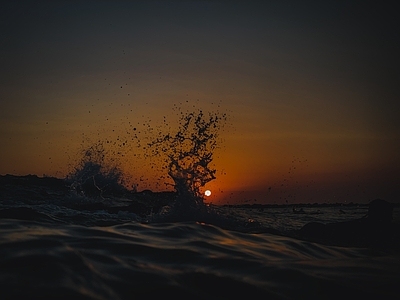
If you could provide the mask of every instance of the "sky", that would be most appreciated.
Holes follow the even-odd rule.
[[[399,90],[400,42],[396,9],[386,2],[334,1],[54,1],[4,1],[0,10],[0,102],[0,174],[52,176],[64,178],[79,159],[80,150],[100,140],[108,147],[110,156],[139,189],[164,190],[166,185],[158,183],[166,170],[147,159],[131,136],[135,133],[145,135],[150,127],[154,130],[170,130],[162,127],[165,118],[174,126],[178,111],[200,110],[227,114],[228,119],[219,136],[219,147],[214,154],[213,166],[217,169],[216,179],[205,186],[213,192],[206,200],[215,204],[256,203],[274,204],[297,203],[366,203],[376,198],[400,203],[400,94]]]

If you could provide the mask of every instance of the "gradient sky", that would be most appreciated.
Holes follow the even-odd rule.
[[[228,113],[228,123],[220,135],[220,148],[215,154],[214,164],[217,171],[217,179],[206,186],[214,192],[208,201],[215,203],[302,203],[368,202],[376,197],[400,203],[400,95],[399,91],[400,43],[396,10],[380,1],[375,4],[348,1],[117,1],[11,1],[1,4],[0,93],[0,174],[66,176],[78,158],[79,149],[97,140],[118,142],[110,151],[126,174],[132,177],[140,189],[161,189],[165,186],[154,186],[154,179],[163,176],[139,155],[135,156],[137,149],[128,143],[120,150],[120,141],[129,139],[133,125],[138,131],[147,124],[159,126],[165,116],[173,124],[177,106],[186,111],[198,109]]]

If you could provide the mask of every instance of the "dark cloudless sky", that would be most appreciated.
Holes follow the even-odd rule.
[[[166,115],[172,118],[171,108],[174,104],[193,105],[200,109],[228,111],[231,128],[223,133],[223,151],[215,156],[215,166],[220,172],[209,186],[213,191],[214,202],[230,201],[287,202],[316,202],[367,201],[378,197],[400,202],[399,80],[400,54],[398,22],[394,3],[351,1],[45,1],[6,1],[1,4],[0,111],[0,173],[25,174],[29,173],[65,176],[68,165],[85,139],[116,139],[126,135],[126,129],[145,120],[160,120]],[[141,166],[144,177],[159,176],[146,169],[146,163],[135,161],[127,153],[122,160],[124,171],[139,176],[131,165]]]

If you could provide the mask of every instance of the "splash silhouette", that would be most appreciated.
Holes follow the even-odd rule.
[[[110,158],[106,150],[101,142],[97,142],[86,148],[81,151],[81,158],[79,162],[72,172],[67,176],[66,180],[69,184],[71,189],[77,193],[84,196],[96,198],[111,195],[120,195],[126,191],[124,185],[123,172],[118,167],[116,161],[109,161]]]
[[[186,209],[189,208],[198,208],[203,205],[204,197],[199,190],[209,182],[216,179],[216,169],[210,165],[213,159],[214,152],[217,147],[218,134],[226,119],[226,114],[210,113],[206,116],[201,110],[197,113],[191,112],[186,114],[182,114],[179,122],[179,126],[175,134],[162,134],[148,145],[152,150],[153,155],[164,155],[168,174],[172,179],[174,183],[174,188],[177,193],[177,199],[176,206]]]
[[[205,185],[216,178],[216,169],[212,166],[214,152],[218,148],[219,134],[227,119],[226,114],[215,112],[205,113],[201,110],[184,113],[181,110],[176,127],[170,126],[166,127],[165,118],[163,128],[144,123],[147,129],[134,136],[137,140],[137,150],[142,156],[136,158],[145,160],[149,168],[159,169],[163,174],[157,180],[162,180],[169,176],[172,181],[164,182],[175,190],[173,194],[168,191],[158,193],[159,203],[155,203],[152,191],[145,190],[141,192],[136,191],[137,184],[133,184],[132,190],[127,188],[127,175],[118,167],[126,157],[114,149],[113,143],[99,141],[82,150],[77,164],[67,178],[70,187],[76,194],[91,198],[96,198],[101,201],[106,198],[112,201],[122,196],[126,199],[157,207],[154,215],[148,216],[148,220],[154,221],[203,219],[210,216],[210,208],[204,204],[204,196],[201,190]],[[135,148],[130,145],[129,149],[134,152]],[[142,143],[143,139],[147,141],[146,145]],[[158,208],[161,204],[162,209]]]

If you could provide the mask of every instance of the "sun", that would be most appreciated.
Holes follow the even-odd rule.
[[[204,192],[205,196],[209,197],[211,195],[211,191],[209,190],[207,190]]]

